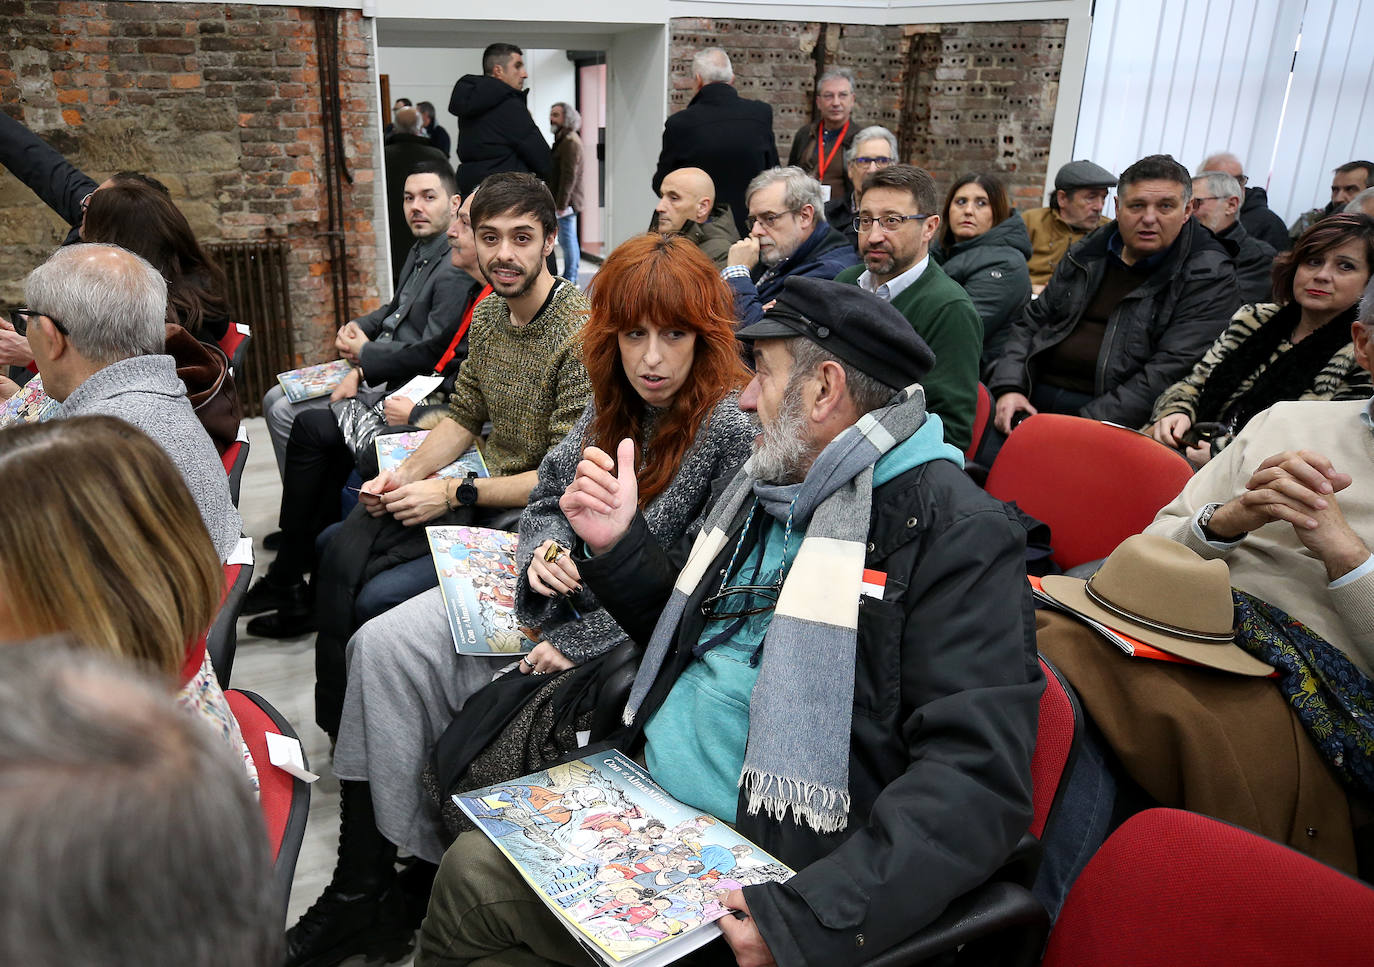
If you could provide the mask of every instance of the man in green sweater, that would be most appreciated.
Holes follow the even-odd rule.
[[[935,353],[935,364],[923,382],[927,408],[942,417],[945,441],[964,451],[971,442],[983,335],[981,319],[965,291],[928,258],[928,247],[940,224],[934,181],[926,171],[910,165],[897,164],[871,172],[858,190],[858,213],[855,221],[862,264],[845,270],[836,277],[837,282],[856,284],[893,304]]]

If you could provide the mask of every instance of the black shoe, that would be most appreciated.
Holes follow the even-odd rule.
[[[280,549],[282,538],[282,530],[277,530],[266,535],[263,539],[262,543],[265,550],[274,552]]]
[[[347,894],[336,892],[331,885],[286,934],[287,954],[284,967],[333,967],[352,957],[363,955],[370,961],[395,962],[405,958],[414,947],[415,928],[405,922],[395,891],[389,891],[380,898],[370,894]]]
[[[250,636],[261,638],[283,639],[300,637],[318,631],[313,606],[302,609],[283,609],[255,617],[248,622],[246,630]]]
[[[245,594],[240,614],[250,616],[283,609],[293,610],[313,609],[313,600],[307,584],[303,578],[298,577],[294,580],[283,580],[269,568],[268,572],[254,582]]]

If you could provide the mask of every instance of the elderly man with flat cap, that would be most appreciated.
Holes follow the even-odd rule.
[[[971,484],[919,386],[934,357],[896,308],[856,286],[791,277],[769,313],[739,336],[752,344],[757,373],[739,400],[762,424],[751,457],[717,487],[718,496],[680,547],[659,546],[638,510],[634,445],[625,439],[614,455],[589,447],[560,505],[582,542],[574,554],[582,579],[644,651],[614,744],[643,760],[655,780],[693,810],[717,816],[798,872],[792,879],[724,893],[722,962],[832,965],[865,962],[928,924],[954,899],[995,875],[1031,819],[1030,764],[1042,687],[1023,563],[1024,531],[1009,510]],[[585,964],[588,957],[482,834],[462,835],[444,858],[422,931],[419,964],[522,962],[532,953],[552,963]]]
[[[1089,160],[1079,160],[1063,165],[1055,176],[1055,189],[1050,197],[1049,206],[1024,212],[1023,219],[1031,238],[1032,252],[1028,262],[1033,291],[1039,293],[1049,281],[1055,267],[1071,246],[1108,221],[1102,214],[1109,188],[1117,186],[1117,178],[1110,172]]]

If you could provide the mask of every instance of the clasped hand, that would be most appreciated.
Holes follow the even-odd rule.
[[[442,478],[427,479],[411,482],[407,481],[396,471],[384,471],[376,477],[366,482],[359,491],[359,501],[373,518],[390,514],[405,526],[413,526],[437,518],[448,509],[447,493],[453,482]]]

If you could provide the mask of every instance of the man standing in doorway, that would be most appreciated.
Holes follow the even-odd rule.
[[[823,187],[823,198],[827,204],[833,199],[847,198],[855,187],[849,178],[843,155],[852,145],[860,126],[852,121],[851,115],[855,103],[854,76],[850,68],[832,67],[823,73],[816,87],[816,103],[819,119],[803,126],[795,134],[789,154],[788,164],[800,167],[817,178]]]
[[[459,119],[457,177],[460,194],[465,196],[475,190],[488,175],[498,172],[531,172],[548,184],[551,179],[551,155],[548,145],[528,111],[524,84],[527,74],[521,48],[505,43],[496,43],[485,48],[482,61],[483,75],[464,75],[455,83],[448,110]]]
[[[558,222],[557,237],[563,260],[562,277],[577,285],[579,281],[580,251],[577,227],[577,217],[583,205],[582,177],[583,165],[582,143],[579,135],[581,120],[579,112],[566,102],[557,102],[550,110],[549,125],[555,136],[552,154],[553,161],[551,190],[554,198]]]

